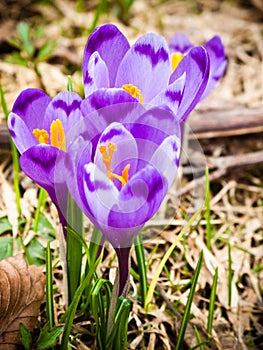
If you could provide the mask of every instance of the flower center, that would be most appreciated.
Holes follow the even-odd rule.
[[[121,175],[120,175],[113,173],[111,168],[112,158],[117,149],[117,147],[114,143],[108,142],[107,146],[103,145],[99,147],[99,150],[102,156],[102,159],[107,171],[106,175],[107,175],[110,180],[114,180],[112,179],[114,178],[120,181],[122,185],[122,188],[128,182],[129,176],[128,172],[131,164],[127,164],[124,168]]]
[[[138,98],[140,103],[143,103],[143,96],[141,92],[137,87],[132,84],[126,84],[122,86],[122,90],[123,89],[133,97],[136,98]]]
[[[50,145],[54,146],[55,147],[64,151],[66,151],[66,147],[65,136],[64,128],[62,123],[61,120],[57,119],[51,123],[50,130]],[[32,133],[39,142],[41,144],[49,144],[49,136],[48,132],[44,129],[41,129],[35,128]]]
[[[172,53],[171,57],[172,71],[174,71],[177,67],[181,60],[183,59],[184,55],[184,54],[177,52],[179,53]]]

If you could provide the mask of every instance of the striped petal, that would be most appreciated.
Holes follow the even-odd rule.
[[[170,66],[169,49],[165,39],[161,36],[156,34],[150,33],[139,38],[126,54],[122,61],[118,70],[116,81],[116,87],[121,87],[127,84],[131,84],[137,87],[141,91],[144,103],[146,103],[152,100],[154,96],[161,92],[161,91],[167,87],[171,70]]]

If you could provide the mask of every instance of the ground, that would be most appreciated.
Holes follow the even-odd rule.
[[[218,280],[211,349],[260,349],[263,345],[262,311],[263,267],[262,251],[263,217],[263,137],[263,10],[261,1],[202,1],[180,1],[136,0],[127,12],[119,5],[125,1],[92,1],[73,1],[65,0],[45,1],[27,0],[17,1],[3,0],[0,5],[0,82],[4,91],[9,111],[20,91],[28,87],[42,88],[52,96],[67,87],[67,74],[72,76],[74,90],[81,93],[81,74],[80,67],[83,51],[88,35],[94,24],[115,23],[125,34],[131,43],[144,33],[155,32],[164,36],[169,40],[176,31],[185,32],[197,46],[202,44],[214,35],[220,35],[225,46],[228,63],[226,73],[210,96],[198,106],[189,119],[190,132],[185,146],[189,155],[194,146],[195,152],[182,162],[179,177],[158,214],[145,228],[145,251],[148,264],[148,281],[151,282],[160,260],[184,225],[186,216],[190,216],[204,201],[204,157],[210,169],[210,186],[211,192],[210,211],[206,210],[198,222],[177,245],[159,279],[152,309],[147,316],[139,303],[132,295],[133,305],[129,326],[129,349],[173,349],[189,291],[189,283],[202,249],[205,255],[192,307],[192,317],[186,332],[184,348],[189,350],[198,343],[194,330],[196,325],[203,339],[206,333],[210,293],[215,271],[218,266]],[[20,235],[13,185],[13,172],[3,110],[0,108],[0,218],[7,217],[14,230],[0,236]],[[26,245],[36,238],[45,246],[46,237],[29,229],[37,204],[38,188],[25,175],[21,173],[22,215],[26,222],[22,236]],[[16,25],[23,20],[28,23],[32,32],[41,27],[44,29],[42,35],[35,39],[36,52],[32,58],[12,44],[9,39],[17,36]],[[81,334],[76,343],[79,349],[93,348],[93,342],[86,333],[85,321],[76,319],[73,332]],[[59,264],[54,272],[55,284],[58,288],[56,298],[57,304],[56,322],[63,309],[61,270]],[[111,278],[114,271],[114,254],[111,248],[107,247],[100,274]],[[54,49],[39,63],[34,60],[45,42],[55,42]],[[55,228],[59,231],[55,208],[48,201],[46,216]],[[14,63],[14,53],[18,53],[29,62],[27,67]],[[136,296],[137,280],[131,276],[131,288]],[[93,22],[100,6],[104,6],[97,23]],[[212,234],[211,247],[208,247],[207,231]],[[132,252],[132,266],[136,272],[136,257]],[[45,303],[39,322],[45,322]],[[58,249],[58,242],[56,238],[52,243],[52,249]],[[229,285],[229,265],[231,270],[231,289]],[[14,247],[13,255],[20,248]]]

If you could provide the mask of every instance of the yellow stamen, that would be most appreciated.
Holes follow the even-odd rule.
[[[34,132],[32,132],[35,137],[39,142],[39,143],[44,144],[42,143],[47,144],[48,144],[48,140],[49,136],[46,130],[42,129],[39,129],[37,128],[32,131]]]
[[[66,151],[66,146],[64,129],[61,120],[57,119],[51,123],[50,130],[50,144],[64,151]]]
[[[172,53],[171,57],[172,71],[174,71],[177,67],[181,60],[183,59],[184,55],[184,54],[177,52],[179,53]]]
[[[102,156],[102,159],[107,171],[107,175],[110,180],[114,178],[120,181],[123,187],[128,181],[129,176],[128,172],[131,164],[127,164],[123,170],[121,175],[116,174],[112,172],[111,166],[112,160],[113,155],[117,149],[117,147],[114,143],[108,142],[107,146],[103,145],[99,147],[99,150]]]
[[[129,178],[129,174],[128,173],[130,168],[130,164],[127,164],[123,170],[122,173],[122,177],[124,180],[126,185],[126,182],[127,184]]]
[[[137,87],[132,84],[126,84],[122,86],[122,90],[123,89],[133,97],[136,98],[138,97],[139,98],[139,102],[142,103],[143,103],[143,96],[141,92]]]

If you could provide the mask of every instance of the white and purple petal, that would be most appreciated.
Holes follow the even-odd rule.
[[[177,117],[182,121],[184,121],[192,110],[200,100],[208,82],[210,65],[209,64],[209,57],[207,51],[202,47],[193,47],[189,52],[180,62],[178,66],[171,76],[170,83],[172,83],[182,76],[185,72],[186,78],[183,96],[177,112]]]
[[[207,42],[204,46],[205,48],[208,52],[210,60],[210,69],[209,80],[206,88],[203,94],[202,95],[201,99],[204,99],[213,89],[218,80],[221,78],[225,71],[227,65],[227,61],[225,53],[223,44],[221,39],[219,36],[215,36]]]
[[[133,176],[119,193],[118,203],[112,207],[108,217],[108,227],[106,230],[105,234],[112,244],[116,247],[122,247],[122,248],[131,246],[136,236],[139,232],[141,228],[158,210],[164,197],[167,192],[167,183],[158,171],[159,170],[149,165],[148,165]]]
[[[80,96],[76,93],[67,91],[68,92],[61,92],[54,97],[51,102],[48,106],[46,110],[44,118],[43,127],[45,130],[49,131],[52,121],[58,119],[63,123],[64,130],[66,134],[75,124],[79,122],[82,116],[80,109],[82,100]]]
[[[102,59],[108,67],[110,87],[114,87],[117,71],[121,61],[128,50],[130,46],[126,38],[119,30],[115,25],[111,24],[106,24],[100,26],[94,30],[89,37],[85,48],[84,53],[82,68],[84,82],[84,86],[86,84],[89,78],[88,69],[88,64],[90,57],[93,53],[97,51],[100,55]]]
[[[32,132],[36,128],[43,129],[43,117],[45,113],[47,107],[51,100],[52,99],[41,90],[33,88],[28,88],[20,93],[16,100],[12,109],[12,113],[17,115],[24,120],[26,127]]]
[[[153,155],[150,161],[150,164],[157,169],[162,176],[166,179],[168,188],[170,188],[177,174],[179,163],[181,147],[181,142],[179,138],[174,135],[166,138],[158,148]]]
[[[169,85],[168,86],[165,90],[156,96],[154,98],[150,103],[151,105],[158,106],[165,106],[169,107],[176,115],[179,106],[183,97],[186,76],[185,72],[182,76]]]
[[[155,107],[145,112],[143,115],[141,115],[135,123],[129,125],[129,129],[133,136],[136,140],[139,152],[139,164],[138,168],[141,169],[151,158],[155,151],[156,151],[163,141],[163,140],[172,135],[176,135],[180,140],[181,136],[181,129],[180,124],[175,115],[171,110],[163,107]]]
[[[98,52],[96,50],[91,56],[88,62],[87,72],[86,72],[84,88],[86,98],[88,96],[94,91],[100,88],[108,88],[109,86],[109,72],[107,67],[105,63],[101,58]]]
[[[171,53],[179,53],[186,54],[193,46],[192,42],[190,40],[187,35],[183,34],[185,33],[177,32],[179,33],[175,33],[169,42],[169,48]]]
[[[104,172],[103,172],[93,163],[89,163],[84,166],[83,176],[82,180],[84,193],[81,194],[82,198],[87,205],[85,206],[84,211],[88,218],[104,232],[108,222],[108,216],[111,209],[118,201],[118,197],[119,191],[109,179]],[[72,193],[72,194],[74,198],[74,194]]]
[[[122,89],[111,88],[107,89],[100,89],[93,93],[84,100],[83,101],[81,107],[81,112],[85,120],[87,120],[87,124],[86,133],[88,133],[91,140],[95,136],[95,132],[100,133],[109,125],[114,122],[126,123],[135,120],[142,114],[145,109],[138,101]]]
[[[57,204],[55,193],[54,169],[55,169],[57,157],[62,151],[55,147],[47,145],[39,144],[41,145],[34,146],[30,148],[21,155],[20,160],[20,164],[22,169],[28,177],[29,177],[40,186],[47,190],[52,200]]]
[[[169,52],[168,44],[162,36],[152,33],[141,36],[129,50],[124,57],[118,69],[116,80],[116,87],[121,87],[126,84],[131,84],[137,87],[142,92],[143,100],[146,103],[153,99],[154,96],[158,94],[167,87],[171,72]]]
[[[9,131],[14,143],[20,154],[24,152],[31,147],[38,144],[38,143],[37,139],[33,136],[32,132],[33,130],[29,129],[24,120],[18,115],[12,112],[8,115],[8,119],[7,123]]]

